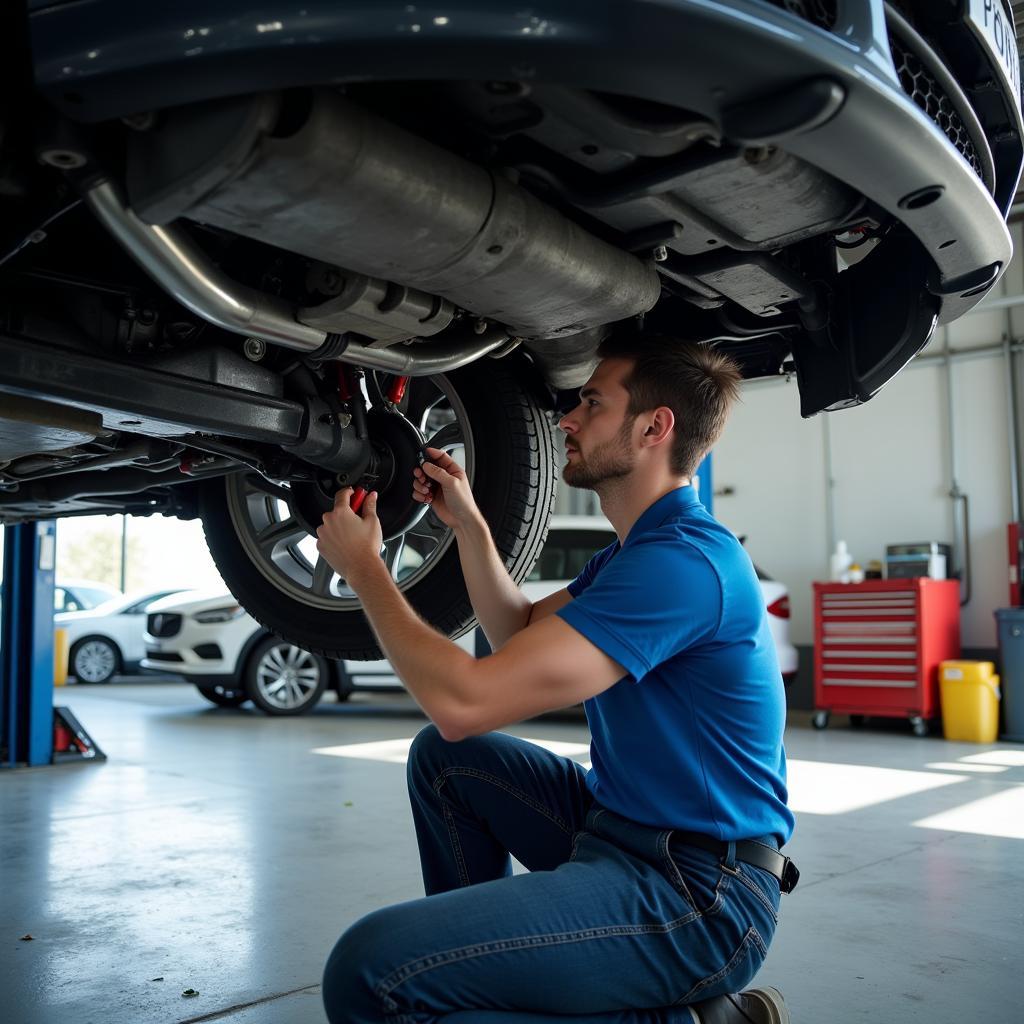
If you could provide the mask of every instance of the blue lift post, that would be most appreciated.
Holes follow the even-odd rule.
[[[0,767],[49,765],[53,758],[54,710],[53,705],[54,675],[54,573],[56,549],[56,525],[53,520],[5,527],[2,616],[0,625]]]

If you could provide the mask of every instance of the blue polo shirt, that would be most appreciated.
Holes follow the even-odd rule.
[[[584,704],[591,732],[592,767],[586,779],[600,805],[642,824],[695,831],[726,841],[774,834],[781,844],[790,838],[795,823],[787,802],[783,732],[785,717],[784,689],[760,587],[750,559],[734,535],[708,514],[690,485],[665,494],[640,516],[621,547],[617,541],[594,556],[568,588],[573,599],[556,614],[626,669],[627,676]]]

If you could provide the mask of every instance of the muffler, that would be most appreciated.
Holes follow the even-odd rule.
[[[351,271],[441,297],[526,339],[558,338],[649,311],[660,296],[660,280],[653,266],[605,242],[511,182],[415,135],[329,90],[248,97],[164,113],[160,127],[130,140],[128,185],[131,207],[143,221],[162,226],[183,215]]]

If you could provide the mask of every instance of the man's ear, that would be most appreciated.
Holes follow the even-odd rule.
[[[667,407],[659,407],[648,414],[650,419],[642,434],[642,444],[649,447],[656,446],[666,442],[671,437],[675,424],[674,413]]]

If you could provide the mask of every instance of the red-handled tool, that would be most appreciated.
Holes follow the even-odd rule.
[[[362,487],[358,486],[353,489],[350,505],[353,511],[359,512],[368,494],[367,490]]]
[[[396,376],[392,382],[388,390],[387,398],[393,405],[397,405],[401,402],[406,390],[409,379],[409,376]]]

